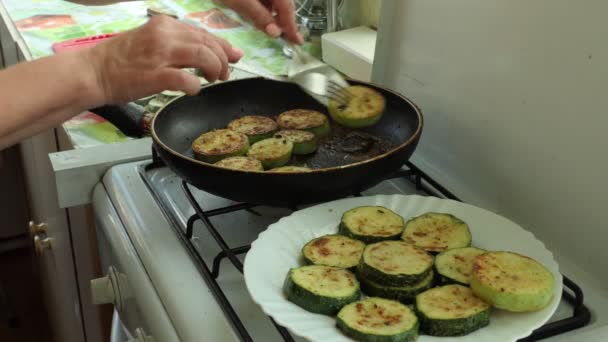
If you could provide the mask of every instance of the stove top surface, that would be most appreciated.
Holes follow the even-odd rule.
[[[223,241],[235,253],[235,260],[242,262],[248,247],[266,227],[293,212],[289,209],[260,206],[248,206],[209,194],[184,184],[169,168],[146,161],[121,165],[112,169],[104,179],[106,189],[118,206],[127,226],[131,229],[130,236],[139,251],[152,281],[158,287],[159,297],[166,299],[169,313],[177,323],[176,329],[190,330],[184,336],[199,336],[204,329],[200,324],[200,317],[207,317],[211,311],[216,317],[224,312],[228,322],[233,322],[232,310],[248,336],[254,341],[281,341],[281,335],[273,323],[250,298],[241,271],[226,258],[217,258],[218,254],[224,253],[211,229],[198,216],[183,187],[187,186],[193,198]],[[384,181],[361,195],[390,194],[429,194],[416,188],[416,182],[404,177]],[[572,316],[572,305],[563,299],[551,321],[555,322]],[[222,295],[230,305],[230,311],[223,307]],[[214,294],[215,303],[210,302],[209,292]],[[236,331],[241,330],[236,323],[230,323]],[[223,340],[235,340],[231,337],[215,337]],[[233,211],[223,209],[227,207],[239,209]],[[299,337],[293,336],[293,340],[300,341]]]

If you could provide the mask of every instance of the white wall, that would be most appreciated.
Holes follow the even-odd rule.
[[[565,253],[582,266],[608,281],[608,273],[598,272],[608,265],[608,118],[608,0],[459,0],[400,0],[384,2],[374,67],[374,81],[400,91],[419,105],[425,116],[424,136],[413,160],[468,201],[498,212],[532,231],[559,253]]]

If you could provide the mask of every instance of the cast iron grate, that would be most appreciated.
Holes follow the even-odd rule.
[[[195,214],[188,219],[186,231],[182,230],[177,223],[173,225],[196,262],[201,272],[223,311],[242,341],[254,341],[247,330],[217,281],[220,273],[220,267],[222,260],[227,258],[238,271],[243,273],[243,265],[237,256],[249,252],[250,245],[231,247],[227,244],[220,232],[211,221],[211,217],[232,213],[241,210],[247,210],[257,215],[260,215],[251,209],[257,205],[242,203],[211,210],[204,210],[195,198],[187,182],[182,181],[182,187],[189,202],[195,210]],[[527,337],[519,340],[518,342],[532,342],[580,328],[588,324],[591,318],[590,310],[585,306],[583,291],[576,283],[564,275],[563,280],[564,287],[562,298],[573,307],[572,313],[569,317],[543,325]],[[386,179],[404,178],[414,184],[416,189],[429,195],[461,201],[461,200],[410,162],[405,163],[406,169],[400,170]],[[214,259],[212,265],[208,265],[196,250],[192,242],[194,222],[201,221],[221,249]],[[269,317],[284,341],[295,341],[289,332]],[[154,161],[146,166],[145,170],[165,166],[153,152]],[[296,208],[289,208],[296,211]]]

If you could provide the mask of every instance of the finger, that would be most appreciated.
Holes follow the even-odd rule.
[[[200,90],[200,81],[197,76],[183,70],[171,68],[165,68],[156,75],[156,82],[159,86],[158,92],[165,90],[171,90],[182,91],[190,95],[196,95]]]
[[[272,37],[278,37],[283,33],[275,21],[270,11],[258,0],[242,0],[240,1],[230,1],[229,6],[241,15],[252,22],[256,28],[265,32]]]
[[[215,40],[223,50],[228,59],[228,62],[235,63],[239,61],[243,56],[244,52],[238,48],[232,46],[229,42],[222,38],[214,35],[201,28],[192,25],[184,24],[185,31],[181,29],[173,32],[175,39],[187,43],[194,43],[205,44],[211,40]]]
[[[185,66],[191,68],[196,68],[201,70],[203,76],[207,81],[212,82],[216,81],[219,77],[222,71],[222,63],[220,59],[213,50],[206,45],[200,44],[180,44],[173,48],[170,65],[175,66]]]
[[[243,56],[244,52],[238,48],[230,44],[229,42],[222,38],[216,36],[212,36],[222,48],[226,54],[230,63],[235,63],[239,61]]]
[[[220,45],[215,39],[209,39],[205,45],[210,48],[216,55],[219,59],[221,63],[221,71],[219,77],[220,80],[227,80],[229,75],[228,58],[224,50]]]
[[[281,28],[285,34],[288,39],[295,43],[302,44],[303,40],[302,36],[299,34],[295,20],[295,13],[292,0],[274,0],[274,8],[277,13],[277,20]]]

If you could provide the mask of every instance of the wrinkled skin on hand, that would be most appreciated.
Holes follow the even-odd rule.
[[[104,103],[111,104],[123,103],[167,90],[180,90],[194,96],[200,89],[200,82],[197,77],[181,69],[186,68],[197,68],[209,82],[229,79],[229,63],[237,62],[244,54],[238,49],[234,48],[226,41],[209,33],[203,29],[187,24],[166,16],[155,16],[139,28],[123,33],[86,51],[96,74],[98,85],[103,94]]]

